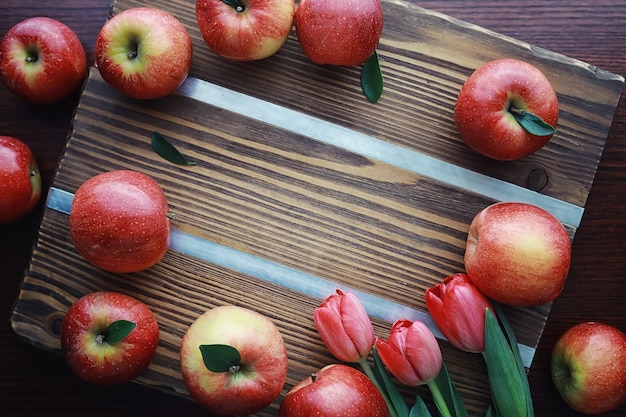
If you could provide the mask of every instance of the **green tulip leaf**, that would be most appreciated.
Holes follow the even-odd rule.
[[[409,415],[409,417],[432,417],[432,415],[426,406],[426,405],[420,396],[416,396],[416,401],[415,403],[411,409]]]
[[[506,338],[495,317],[488,308],[485,317],[485,350],[483,354],[487,368],[490,390],[497,415],[509,417],[534,417],[534,412],[527,397],[524,386],[525,373],[521,374],[512,351]]]
[[[528,132],[536,136],[548,136],[554,134],[557,129],[544,121],[538,116],[532,113],[525,110],[517,109],[511,109],[509,110],[519,124]]]
[[[444,362],[438,375],[433,382],[434,382],[448,407],[449,411],[452,413],[452,417],[468,417],[468,413],[460,395],[449,374],[445,362]]]
[[[204,363],[207,369],[213,372],[232,372],[237,369],[239,369],[241,358],[240,354],[237,349],[229,345],[217,344],[211,344],[209,345],[200,345],[199,348],[201,352]]]
[[[372,351],[374,360],[374,373],[379,385],[385,392],[395,411],[397,416],[408,416],[409,412],[408,406],[392,381],[390,376],[385,368],[375,346]]]
[[[136,327],[136,323],[130,321],[124,320],[117,320],[110,324],[107,329],[105,335],[105,340],[108,344],[112,345],[118,343],[131,333]]]
[[[502,329],[512,351],[517,365],[519,373],[523,376],[522,381],[524,384],[524,394],[526,398],[528,409],[532,410],[533,408],[531,392],[525,368],[521,356],[518,343],[514,331],[507,318],[501,305],[493,301],[494,312],[500,324],[501,329]]]
[[[152,146],[154,150],[157,154],[170,162],[180,165],[184,165],[191,166],[196,165],[196,161],[191,161],[181,154],[175,146],[170,143],[167,139],[157,132],[153,132],[151,136],[151,140]]]
[[[383,89],[383,79],[377,52],[375,51],[371,57],[363,64],[361,71],[361,84],[362,90],[367,99],[372,103],[376,103],[381,97]]]

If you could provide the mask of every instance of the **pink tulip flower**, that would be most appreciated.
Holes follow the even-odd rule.
[[[443,283],[434,286],[427,290],[425,294],[426,305],[433,319],[443,334],[453,346],[461,350],[476,353],[483,352],[485,348],[485,316],[487,308],[494,311],[489,299],[473,285],[468,276],[462,272],[446,278]]]
[[[412,321],[403,319],[395,322],[392,327],[387,341],[377,337],[375,344],[377,351],[385,367],[402,383],[408,386],[416,386],[428,383],[437,377],[441,369],[443,361],[441,351],[435,337],[425,324],[419,321]]]
[[[314,311],[314,321],[321,338],[330,352],[339,360],[351,363],[357,363],[368,356],[374,344],[374,331],[370,318],[361,303],[355,295],[337,290],[337,293],[330,296]]]

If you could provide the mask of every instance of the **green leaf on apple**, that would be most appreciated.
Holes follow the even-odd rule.
[[[196,165],[196,161],[191,161],[181,154],[175,146],[170,143],[167,139],[157,132],[153,132],[151,136],[151,140],[152,146],[156,153],[162,157],[170,162],[181,165],[193,166]]]
[[[110,324],[107,329],[104,335],[104,341],[111,345],[118,343],[122,340],[136,328],[136,323],[130,321],[124,320],[117,320]]]
[[[520,125],[528,132],[536,136],[546,136],[554,134],[556,132],[556,128],[545,122],[538,116],[526,110],[514,108],[510,108],[509,111]]]
[[[208,345],[200,345],[199,348],[201,352],[204,363],[207,369],[213,372],[232,372],[238,370],[241,362],[241,356],[237,349],[229,345],[219,344],[212,344]]]
[[[374,51],[373,55],[363,64],[361,72],[361,84],[362,90],[367,99],[372,103],[376,103],[381,97],[383,89],[383,79],[377,52]]]

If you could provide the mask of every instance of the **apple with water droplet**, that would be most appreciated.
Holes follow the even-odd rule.
[[[104,80],[116,89],[132,98],[148,100],[163,97],[175,91],[187,78],[192,63],[192,44],[190,35],[184,25],[168,12],[150,7],[135,7],[118,13],[105,23],[98,34],[95,47],[96,65]]]
[[[0,78],[11,91],[26,100],[38,104],[51,104],[61,101],[77,90],[83,83],[87,69],[87,60],[85,51],[78,37],[71,28],[57,20],[46,17],[32,17],[19,22],[6,33],[0,44]]]
[[[373,55],[377,47],[382,34],[383,26],[383,13],[381,4],[379,0],[301,0],[296,10],[295,21],[297,38],[305,54],[315,63],[345,66],[360,65]]]
[[[89,383],[104,385],[118,384],[130,381],[138,376],[151,362],[159,342],[159,329],[157,321],[151,309],[143,302],[138,299],[122,293],[111,291],[99,291],[86,294],[73,303],[65,314],[61,329],[61,347],[65,358],[72,371]]]
[[[0,224],[7,224],[15,221],[30,213],[39,201],[41,192],[41,176],[35,158],[27,144],[16,138],[7,136],[0,136]]]
[[[252,414],[266,407],[274,401],[281,392],[286,380],[288,367],[286,348],[281,333],[271,319],[255,311],[235,305],[226,305],[213,308],[202,314],[190,325],[183,338],[180,350],[182,376],[190,394],[200,405],[213,413],[228,416],[238,416]]]
[[[171,215],[164,191],[154,179],[146,174],[131,170],[117,170],[99,174],[87,180],[78,188],[73,199],[69,217],[71,239],[78,253],[95,266],[107,271],[119,273],[126,273],[142,271],[152,266],[161,260],[169,248]]]

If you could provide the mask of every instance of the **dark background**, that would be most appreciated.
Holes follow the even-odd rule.
[[[537,416],[577,416],[565,405],[552,385],[549,372],[549,356],[552,345],[567,328],[581,321],[602,321],[626,331],[626,184],[626,105],[622,99],[616,113],[581,225],[575,239],[571,269],[565,290],[555,302],[530,373],[530,380]],[[93,387],[78,380],[61,359],[20,342],[9,327],[10,313],[18,292],[20,281],[28,262],[42,212],[44,197],[38,208],[26,218],[8,226],[0,226],[0,416],[131,416],[138,415],[169,416],[174,415],[207,416],[196,404],[134,384],[111,388]],[[548,0],[543,1],[451,0],[415,2],[420,6],[434,9],[543,48],[575,58],[617,74],[626,75],[626,3],[612,0],[580,1]],[[0,84],[0,134],[21,138],[32,148],[42,172],[45,192],[50,185],[58,159],[62,152],[71,118],[78,99],[78,94],[59,105],[44,107],[34,106],[21,101]],[[0,37],[12,26],[27,17],[46,16],[58,19],[72,28],[83,42],[91,65],[96,36],[108,14],[110,0],[72,0],[68,1],[30,0],[3,0],[0,15]],[[626,416],[626,404],[621,406],[606,416]]]

